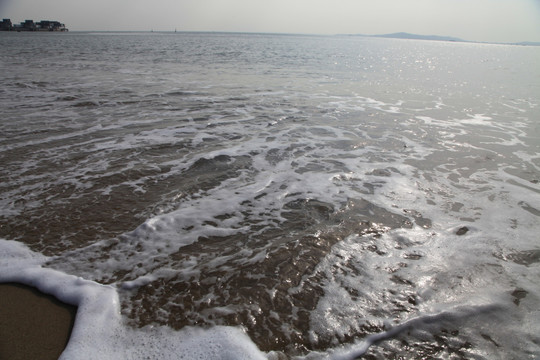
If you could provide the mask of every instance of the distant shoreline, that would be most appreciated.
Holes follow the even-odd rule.
[[[70,33],[121,33],[125,34],[134,33],[132,34],[141,33],[170,34],[187,34],[191,33],[208,34],[220,34],[224,35],[228,34],[249,35],[272,35],[295,36],[329,36],[327,37],[337,36],[396,39],[407,40],[420,40],[477,44],[507,45],[528,46],[540,46],[540,42],[532,42],[528,41],[518,42],[504,42],[482,41],[464,40],[464,39],[447,36],[433,35],[423,35],[401,32],[397,33],[385,34],[322,34],[298,33],[260,32],[223,31],[181,30],[176,31],[174,30],[165,31],[159,30],[75,30]],[[52,31],[61,32],[68,32],[68,29],[62,30],[32,30],[18,29],[6,30],[0,27],[0,31],[7,32],[48,32]]]
[[[473,41],[465,40],[459,38],[446,36],[432,35],[424,35],[414,34],[402,32],[396,33],[376,35],[352,34],[346,34],[349,36],[373,37],[382,38],[417,40],[441,41],[450,42],[470,43],[483,44],[513,45],[530,46],[540,46],[540,42],[516,42],[512,43],[492,42]]]
[[[65,32],[69,31],[64,24],[57,21],[46,20],[42,20],[38,22],[34,22],[33,20],[26,20],[18,24],[13,24],[10,18],[4,18],[0,23],[0,31],[9,32]]]

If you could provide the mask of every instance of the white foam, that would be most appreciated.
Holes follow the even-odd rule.
[[[203,258],[208,266],[222,267],[231,258],[220,254],[194,255],[171,267],[171,258],[202,237],[258,234],[285,221],[282,212],[288,201],[315,199],[332,205],[337,212],[345,210],[349,199],[362,199],[395,214],[411,217],[406,211],[410,208],[433,221],[433,229],[394,230],[376,240],[356,234],[337,244],[316,270],[330,280],[320,284],[326,290],[311,318],[310,337],[313,343],[326,334],[342,336],[369,322],[377,324],[393,319],[402,324],[422,325],[421,317],[438,319],[438,314],[459,313],[460,306],[475,308],[480,291],[487,294],[486,304],[507,304],[509,299],[492,294],[491,289],[506,294],[519,287],[529,291],[518,311],[510,312],[503,322],[506,332],[516,330],[511,315],[519,315],[530,331],[528,335],[519,326],[515,332],[525,337],[537,332],[537,263],[527,266],[499,259],[514,251],[537,249],[538,217],[538,147],[534,140],[537,99],[509,100],[497,77],[506,71],[489,72],[495,77],[477,81],[473,75],[478,45],[466,43],[467,50],[441,50],[437,65],[427,73],[416,65],[430,62],[418,55],[433,52],[411,50],[409,60],[402,49],[369,45],[361,49],[373,53],[359,63],[355,47],[340,48],[340,55],[352,66],[342,73],[316,62],[326,57],[325,52],[301,51],[303,60],[313,55],[307,69],[302,65],[283,68],[280,57],[278,75],[266,59],[256,59],[246,68],[234,61],[233,69],[220,63],[210,67],[178,51],[170,63],[143,56],[143,62],[115,64],[108,53],[81,63],[62,63],[82,70],[74,83],[70,71],[57,81],[78,101],[88,97],[89,108],[62,103],[43,114],[41,110],[62,94],[35,86],[32,77],[45,78],[48,72],[33,73],[32,66],[17,74],[27,86],[2,102],[11,111],[1,129],[28,128],[14,132],[16,141],[3,142],[0,151],[16,153],[10,164],[8,184],[0,199],[0,213],[8,222],[26,209],[47,208],[46,201],[69,201],[77,195],[56,200],[54,186],[67,184],[81,191],[93,188],[102,195],[113,193],[116,186],[129,186],[139,195],[148,184],[181,177],[201,158],[210,161],[218,155],[247,158],[251,163],[205,190],[179,195],[174,183],[164,208],[116,239],[99,240],[84,248],[71,249],[50,260],[12,242],[2,242],[2,278],[30,283],[82,307],[76,340],[90,334],[93,348],[83,350],[98,357],[156,357],[153,348],[160,347],[190,357],[198,356],[199,338],[216,348],[228,348],[229,337],[241,336],[242,344],[233,345],[251,354],[252,345],[238,329],[225,328],[172,330],[160,327],[135,330],[125,327],[118,314],[118,290],[132,290],[158,280],[198,278]],[[234,264],[253,265],[272,255],[266,248],[240,250]],[[407,315],[391,313],[390,300],[407,304],[403,294],[417,294],[419,307]],[[108,185],[99,180],[142,168],[153,174]],[[84,159],[56,172],[43,165],[44,159],[61,165],[69,152],[82,155]],[[356,353],[393,334],[392,329],[359,342],[346,351]],[[518,97],[531,97],[537,85],[515,82],[508,87]],[[415,283],[415,291],[392,281],[389,271]],[[19,148],[38,145],[47,152],[29,150],[23,162],[16,157]],[[207,310],[228,315],[237,310],[227,304]],[[355,265],[361,277],[348,274],[343,258]],[[531,65],[511,73],[530,78]],[[465,222],[470,230],[463,238],[454,234]],[[393,287],[404,291],[381,299],[381,294]],[[79,278],[41,267],[48,260],[56,268]],[[46,124],[56,131],[30,136]],[[110,280],[114,284],[106,287],[84,279]],[[366,244],[377,246],[386,256],[365,250]],[[475,83],[485,84],[486,93],[476,96]],[[74,354],[86,344],[69,342]],[[344,286],[362,294],[356,300]],[[101,306],[112,319],[102,319]],[[283,323],[284,333],[289,333],[290,324]],[[227,344],[219,343],[214,337],[226,339]],[[124,348],[133,346],[137,355]],[[531,56],[519,60],[532,63]]]
[[[68,345],[62,354],[60,359],[145,359],[149,358],[160,359],[225,359],[229,360],[244,359],[266,359],[266,354],[258,350],[242,329],[234,327],[213,327],[209,329],[187,328],[177,331],[164,327],[147,327],[140,329],[135,329],[126,325],[121,317],[117,291],[114,286],[106,286],[68,274],[42,267],[48,258],[33,252],[21,243],[0,239],[0,256],[2,260],[0,267],[0,282],[14,282],[32,286],[45,293],[53,295],[61,301],[78,307],[76,319]]]
[[[530,320],[524,329],[520,320],[537,313],[533,304],[539,295],[530,282],[531,272],[540,275],[538,266],[530,268],[496,260],[491,254],[493,248],[502,247],[507,241],[503,235],[499,237],[487,233],[481,228],[469,226],[466,235],[456,235],[460,225],[445,229],[426,230],[421,228],[392,230],[379,238],[371,238],[371,235],[352,236],[334,246],[331,253],[319,263],[314,273],[327,279],[324,283],[324,295],[319,301],[310,318],[310,327],[317,336],[312,338],[315,344],[318,338],[341,337],[366,325],[383,327],[385,331],[359,339],[354,344],[339,346],[317,355],[308,353],[307,358],[353,359],[365,353],[373,344],[412,329],[416,331],[428,326],[442,327],[457,326],[471,320],[470,328],[460,326],[461,332],[468,331],[471,338],[479,338],[479,334],[486,330],[495,341],[517,357],[525,348],[532,353],[538,353],[538,348],[527,338],[531,331],[540,331],[540,324],[532,325]],[[515,306],[510,295],[515,288],[528,289],[528,302],[522,301],[519,307]],[[487,358],[495,357],[499,349],[490,345],[474,351]],[[500,328],[484,329],[495,317],[502,324]],[[377,253],[365,250],[370,246],[377,246]],[[396,308],[409,310],[396,313]],[[410,303],[409,299],[414,299],[414,305]]]
[[[374,345],[382,341],[393,338],[402,333],[413,329],[416,331],[431,324],[441,322],[445,320],[456,320],[478,315],[478,313],[492,313],[496,311],[501,310],[501,306],[491,305],[478,305],[476,306],[462,306],[432,314],[423,314],[408,320],[383,332],[370,335],[364,339],[351,345],[346,345],[341,348],[333,350],[326,354],[320,354],[321,358],[336,360],[353,360],[359,358],[367,352],[370,346]],[[305,358],[312,358],[312,356],[308,356]]]

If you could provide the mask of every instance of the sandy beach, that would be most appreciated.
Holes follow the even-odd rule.
[[[21,359],[29,360],[36,359],[44,360],[49,359],[58,359],[69,339],[74,322],[77,308],[63,303],[51,296],[42,293],[33,288],[18,284],[6,283],[0,285],[0,359],[16,360]]]

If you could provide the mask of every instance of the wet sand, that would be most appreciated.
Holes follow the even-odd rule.
[[[31,287],[10,283],[0,284],[0,359],[9,359],[14,360],[23,359],[27,360],[38,359],[42,360],[53,359],[58,359],[68,342],[74,322],[77,308],[63,303],[51,296],[42,293]]]

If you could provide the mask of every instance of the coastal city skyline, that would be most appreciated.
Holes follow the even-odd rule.
[[[141,0],[108,2],[103,0],[91,2],[60,0],[52,0],[45,3],[37,0],[0,0],[0,18],[10,18],[15,24],[30,18],[36,20],[54,19],[66,24],[71,31],[175,31],[271,32],[276,33],[332,34],[385,34],[397,32],[406,32],[425,35],[441,35],[455,37],[471,41],[502,42],[540,41],[540,0],[472,0],[468,1],[454,0],[410,0],[406,1],[388,0],[340,0],[336,2],[327,0],[306,0],[263,2],[243,0],[185,0],[181,1],[163,0],[148,3]]]

